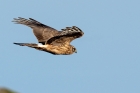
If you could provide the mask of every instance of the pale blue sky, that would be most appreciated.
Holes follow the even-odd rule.
[[[22,93],[140,93],[140,0],[74,0],[11,0],[1,0],[0,5],[0,21],[1,25],[0,30],[1,31],[0,38],[0,80],[0,86],[4,86],[18,91]],[[11,44],[14,42],[37,43],[37,41],[33,34],[31,29],[23,25],[18,25],[11,22],[13,19],[18,17],[22,17],[27,18],[31,17],[45,24],[53,27],[59,30],[67,26],[71,26],[75,25],[82,29],[85,33],[83,37],[72,42],[72,43],[77,49],[78,52],[79,53],[67,56],[61,55],[58,56],[26,47],[22,47]]]

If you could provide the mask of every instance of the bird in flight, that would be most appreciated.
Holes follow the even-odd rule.
[[[33,32],[37,39],[39,43],[40,43],[42,44],[28,43],[14,43],[14,44],[22,46],[26,46],[37,49],[38,50],[44,51],[55,55],[69,55],[75,53],[77,53],[76,48],[70,44],[74,39],[79,38],[84,34],[82,30],[75,26],[69,27],[67,27],[63,29],[60,30],[62,31],[59,31],[49,26],[43,24],[39,22],[34,19],[31,18],[27,19],[20,17],[16,18],[13,18],[15,19],[11,22],[15,22],[17,24],[22,24],[27,26],[33,29]]]

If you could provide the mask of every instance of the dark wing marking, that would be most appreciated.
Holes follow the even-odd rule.
[[[31,27],[33,30],[34,34],[38,40],[38,42],[43,43],[45,42],[52,37],[57,35],[59,32],[55,29],[49,26],[43,24],[31,18],[27,19],[19,17],[18,18],[14,18],[14,19],[13,23],[14,22],[17,24],[21,24]]]
[[[71,41],[82,36],[83,36],[84,32],[83,34],[82,30],[75,26],[71,27],[66,27],[66,29],[62,29],[61,33],[58,35],[51,38],[47,41],[48,44],[59,45],[66,44],[70,44]]]

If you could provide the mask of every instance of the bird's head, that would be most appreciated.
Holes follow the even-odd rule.
[[[76,53],[77,53],[77,51],[75,47],[73,45],[72,47],[72,51]]]

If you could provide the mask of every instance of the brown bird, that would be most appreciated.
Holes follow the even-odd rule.
[[[33,30],[34,35],[35,35],[38,40],[39,43],[40,43],[42,44],[29,43],[14,43],[14,44],[22,46],[26,46],[37,49],[38,50],[39,50],[51,53],[51,54],[60,55],[69,55],[77,52],[75,47],[70,44],[73,40],[82,36],[83,36],[84,33],[79,28],[75,26],[69,27],[64,28],[66,29],[60,29],[63,31],[59,31],[49,26],[43,24],[31,18],[27,19],[19,17],[18,18],[14,18],[14,21],[11,22],[15,22],[17,24],[22,24],[32,28]]]

